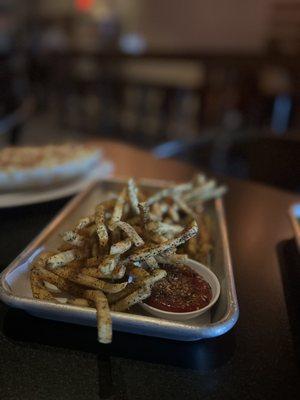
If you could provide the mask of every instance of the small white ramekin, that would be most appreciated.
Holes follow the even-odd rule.
[[[144,303],[140,303],[140,306],[145,310],[157,317],[170,320],[183,321],[191,319],[196,317],[206,312],[215,304],[219,297],[220,293],[220,284],[215,274],[208,268],[202,264],[193,260],[189,259],[183,262],[183,263],[191,268],[201,276],[210,286],[212,290],[212,298],[209,304],[203,308],[195,311],[187,312],[181,312],[179,313],[166,311],[155,308]]]

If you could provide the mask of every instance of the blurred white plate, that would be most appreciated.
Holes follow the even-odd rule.
[[[111,177],[113,173],[113,165],[111,162],[102,160],[100,164],[93,169],[87,174],[75,180],[58,185],[54,187],[48,187],[44,189],[34,190],[30,190],[0,194],[0,209],[5,208],[28,205],[46,202],[53,200],[61,199],[75,194],[83,190],[93,181],[98,179]]]

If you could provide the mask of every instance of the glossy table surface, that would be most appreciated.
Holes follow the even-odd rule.
[[[7,400],[29,399],[33,400],[54,399],[58,400],[135,399],[296,399],[299,393],[299,345],[300,340],[299,317],[300,256],[292,239],[292,232],[287,216],[287,208],[300,197],[257,184],[225,179],[220,179],[228,184],[229,190],[225,200],[230,245],[240,310],[240,318],[234,329],[225,335],[215,339],[188,343],[164,340],[115,332],[112,344],[108,346],[97,344],[95,329],[39,319],[0,304],[0,399]],[[0,211],[1,228],[0,233],[1,252],[0,265],[2,270],[63,206],[67,199],[43,204]],[[106,155],[115,161],[115,175],[180,180],[189,179],[195,171],[194,167],[171,160],[155,160],[149,153],[118,143],[102,142]]]

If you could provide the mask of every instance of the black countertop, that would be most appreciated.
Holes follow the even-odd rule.
[[[297,198],[289,194],[260,185],[230,180],[228,194],[225,201],[230,244],[240,309],[240,317],[238,323],[230,332],[219,338],[195,342],[179,342],[115,332],[112,345],[97,344],[95,329],[39,319],[0,304],[0,400],[101,399],[245,399],[296,399],[300,393],[299,364],[299,307],[300,257],[291,238],[292,233],[286,214],[287,207]],[[0,211],[1,226],[0,235],[1,248],[0,263],[2,270],[45,225],[56,214],[67,200]]]

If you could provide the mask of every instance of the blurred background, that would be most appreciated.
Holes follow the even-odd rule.
[[[158,157],[178,157],[215,173],[260,181],[293,191],[300,191],[300,101],[300,0],[162,0],[0,0],[0,145],[42,144],[73,140],[107,139],[124,141],[149,149]]]

